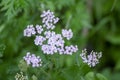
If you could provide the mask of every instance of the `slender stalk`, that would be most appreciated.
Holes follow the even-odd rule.
[[[117,1],[118,0],[114,0],[113,6],[112,6],[111,10],[112,12],[114,8]]]

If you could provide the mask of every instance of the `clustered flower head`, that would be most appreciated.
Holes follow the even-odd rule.
[[[55,54],[53,53],[66,54],[71,55],[76,52],[77,52],[78,48],[77,45],[72,45],[66,46],[65,43],[64,39],[67,38],[65,39],[69,40],[73,37],[73,33],[71,29],[62,29],[61,34],[59,34],[53,31],[54,27],[55,29],[55,25],[59,20],[59,18],[57,17],[55,17],[54,13],[49,10],[47,11],[43,11],[41,15],[40,16],[42,19],[42,25],[38,25],[38,23],[34,28],[33,25],[28,25],[26,29],[24,31],[24,36],[28,37],[32,37],[30,36],[34,35],[36,36],[34,40],[35,45],[37,46],[41,46],[41,50],[42,50],[44,54]]]
[[[23,58],[29,66],[31,63],[32,67],[37,67],[42,66],[42,62],[40,57],[39,56],[35,56],[35,54],[30,54],[30,52],[27,52],[26,56],[23,57]]]
[[[59,18],[57,16],[56,18],[53,11],[52,13],[49,9],[48,11],[43,11],[43,12],[40,17],[42,18],[42,22],[44,27],[46,27],[46,29],[54,29],[55,28],[55,24],[59,21]]]
[[[95,67],[97,63],[98,65],[99,61],[99,60],[102,56],[102,52],[98,52],[100,53],[92,51],[91,50],[90,54],[88,54],[86,49],[85,49],[81,51],[83,52],[80,54],[80,55],[84,63],[86,63],[91,67]]]
[[[24,36],[30,37],[35,34],[36,34],[35,27],[34,29],[33,25],[28,25],[26,29],[24,31]]]
[[[36,25],[36,30],[38,34],[41,34],[43,30],[42,26],[40,25]]]
[[[69,30],[63,29],[62,32],[63,37],[66,37],[67,40],[70,40],[73,36],[72,30],[70,28]]]
[[[35,45],[42,45],[43,43],[43,42],[47,39],[42,36],[36,36],[35,40],[34,41]]]
[[[15,76],[15,80],[28,80],[26,75],[25,77],[23,74],[23,72],[19,72],[21,73],[17,73]]]
[[[65,43],[64,39],[70,40],[73,36],[73,33],[71,29],[63,29],[61,30],[61,34],[59,34],[53,31],[53,30],[56,26],[55,25],[59,20],[59,18],[57,17],[55,17],[54,13],[49,10],[47,11],[43,11],[41,15],[40,16],[42,19],[42,25],[38,25],[38,23],[35,27],[32,25],[28,25],[26,29],[24,29],[24,36],[29,37],[33,36],[33,35],[35,36],[34,43],[37,46],[41,46],[41,50],[42,50],[44,54],[51,54],[51,55],[55,53],[71,55],[76,52],[78,51],[78,46],[76,45],[72,45],[66,46]],[[87,54],[87,50],[85,48],[80,55],[83,60],[83,62],[88,64],[90,67],[94,67],[95,65],[99,63],[99,59],[102,57],[102,53],[100,51],[99,53],[95,52],[92,51],[90,54]],[[30,52],[27,52],[26,56],[25,56],[22,58],[26,61],[27,65],[32,65],[32,67],[38,67],[42,66],[42,62],[40,57],[35,55],[36,54],[30,54]],[[15,79],[18,80],[28,80],[28,77],[23,75],[23,72],[20,72],[20,74],[18,73],[16,74]]]

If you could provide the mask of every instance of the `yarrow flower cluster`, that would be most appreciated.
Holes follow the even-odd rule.
[[[46,29],[54,29],[55,27],[54,23],[55,25],[59,20],[59,18],[54,16],[54,12],[52,12],[49,10],[47,11],[43,11],[43,12],[40,17],[42,18],[42,22],[44,27],[46,27]]]
[[[21,73],[17,73],[15,76],[15,80],[28,80],[26,75],[25,77],[23,74],[23,72],[19,72]]]
[[[95,67],[97,63],[98,65],[99,61],[99,60],[102,56],[102,52],[97,53],[97,52],[92,51],[90,52],[92,53],[88,54],[86,49],[85,49],[81,51],[83,52],[80,54],[80,55],[84,63],[86,63],[91,67]]]
[[[47,39],[42,36],[36,36],[35,40],[34,41],[35,45],[42,45],[43,43],[43,42]]]
[[[63,54],[67,54],[72,55],[75,51],[76,53],[78,49],[77,45],[73,46],[74,45],[66,46],[65,45],[64,37],[65,38],[68,40],[69,40],[73,37],[73,33],[71,29],[62,29],[61,34],[58,34],[53,31],[51,31],[55,28],[55,24],[59,21],[59,18],[57,17],[55,17],[54,13],[49,10],[47,11],[43,11],[43,12],[40,16],[42,19],[42,25],[36,25],[34,28],[33,25],[28,25],[26,29],[24,31],[24,36],[29,37],[33,35],[36,35],[34,42],[36,44],[34,45],[41,46],[41,50],[42,50],[44,54],[52,54],[56,53]]]
[[[73,33],[71,29],[63,29],[61,30],[61,34],[59,34],[53,31],[54,27],[55,29],[55,25],[59,20],[59,18],[57,17],[55,17],[54,13],[49,10],[47,11],[43,11],[43,12],[40,16],[42,19],[42,25],[38,25],[38,23],[35,27],[32,25],[28,25],[26,29],[24,29],[24,36],[29,37],[33,36],[33,35],[35,36],[34,43],[37,46],[41,46],[41,50],[42,50],[44,54],[51,54],[51,55],[55,53],[71,55],[76,52],[78,51],[78,46],[76,45],[65,45],[65,43],[64,39],[70,40],[73,36]],[[99,53],[95,52],[92,51],[90,54],[87,54],[87,50],[85,48],[80,55],[83,60],[84,63],[87,63],[90,67],[94,67],[95,65],[99,63],[99,59],[102,57],[102,53],[100,51]],[[22,58],[26,61],[27,65],[32,65],[32,67],[38,67],[42,66],[42,61],[40,57],[35,55],[36,54],[30,54],[30,52],[27,52],[26,56],[25,56]],[[20,72],[20,74],[18,73],[16,74],[15,79],[18,80],[28,80],[28,77],[23,75],[23,72]],[[34,79],[36,80],[36,78]]]
[[[36,25],[36,30],[38,34],[41,34],[43,30],[42,26],[40,25]]]
[[[70,28],[69,30],[63,29],[62,32],[63,37],[66,37],[68,41],[69,40],[73,37],[73,35],[72,30]]]
[[[35,34],[36,34],[35,27],[34,29],[33,25],[28,25],[26,29],[24,31],[24,36],[30,37]]]
[[[31,63],[32,67],[37,67],[42,66],[42,62],[40,57],[39,56],[35,56],[35,54],[30,54],[30,52],[27,52],[26,56],[23,57],[23,58],[27,63],[29,66]]]

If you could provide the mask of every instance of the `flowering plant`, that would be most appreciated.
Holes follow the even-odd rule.
[[[54,15],[54,12],[52,12],[49,10],[47,11],[43,11],[43,12],[40,16],[42,19],[42,25],[38,25],[38,24],[34,26],[35,25],[28,25],[26,29],[24,29],[24,36],[26,37],[30,37],[35,36],[34,43],[37,46],[41,48],[42,53],[39,53],[46,56],[52,55],[50,56],[52,56],[56,54],[60,56],[60,55],[66,56],[64,55],[72,56],[78,52],[78,46],[76,45],[65,45],[66,41],[68,41],[73,37],[73,33],[71,29],[63,29],[61,30],[61,34],[55,32],[54,30],[56,26],[55,25],[59,20],[59,18]],[[41,56],[36,56],[35,54],[31,54],[31,52],[27,52],[26,56],[23,57],[23,59],[21,63],[23,65],[19,66],[21,71],[23,72],[21,72],[16,74],[15,79],[18,80],[29,80],[30,78],[28,74],[23,74],[27,72],[28,67],[33,66],[30,68],[35,68],[39,70],[40,68],[43,69],[45,65],[44,61]],[[93,52],[93,51],[89,54],[88,54],[86,49],[84,49],[80,55],[79,57],[80,59],[80,56],[83,61],[83,63],[85,63],[89,65],[90,67],[94,67],[99,63],[99,59],[102,57],[102,53],[100,52],[101,53]],[[32,79],[34,80],[38,80],[40,78],[36,76],[39,74],[36,72],[37,74],[32,75]],[[26,65],[26,69],[21,69],[25,67]]]

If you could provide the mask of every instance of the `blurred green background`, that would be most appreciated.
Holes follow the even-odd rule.
[[[60,59],[60,66],[55,68],[60,70],[65,67],[67,68],[66,72],[69,73],[69,75],[62,74],[61,76],[68,76],[68,78],[65,78],[59,79],[59,75],[58,79],[54,78],[52,79],[54,80],[85,80],[83,79],[71,78],[71,75],[78,77],[80,75],[74,75],[74,73],[80,73],[81,69],[77,70],[76,66],[69,67],[75,63],[79,64],[80,63],[75,60],[80,58],[79,55],[82,49],[86,47],[86,48],[90,50],[101,51],[103,52],[103,56],[101,60],[100,59],[100,64],[98,64],[94,70],[100,73],[105,76],[108,80],[120,80],[120,0],[0,0],[0,80],[14,80],[15,73],[16,74],[19,70],[18,65],[21,58],[25,55],[27,51],[30,51],[35,53],[44,57],[47,57],[39,53],[42,53],[40,49],[34,45],[33,38],[27,38],[23,36],[23,31],[29,23],[30,24],[41,24],[41,22],[40,15],[43,10],[47,10],[50,9],[50,10],[55,12],[55,15],[59,17],[61,19],[60,20],[56,26],[56,27],[55,31],[59,33],[60,32],[62,28],[70,28],[73,30],[74,36],[72,40],[66,43],[69,44],[77,44],[79,48],[79,51],[76,59],[76,55],[71,56],[73,57],[67,56],[61,56]],[[52,77],[56,77],[55,72],[53,73],[52,70],[54,69],[53,67],[51,71],[49,67],[49,74],[53,74],[52,76]],[[75,70],[75,72],[70,72],[71,70]],[[45,80],[44,78],[40,80]],[[89,79],[87,80],[91,80],[93,79]]]

